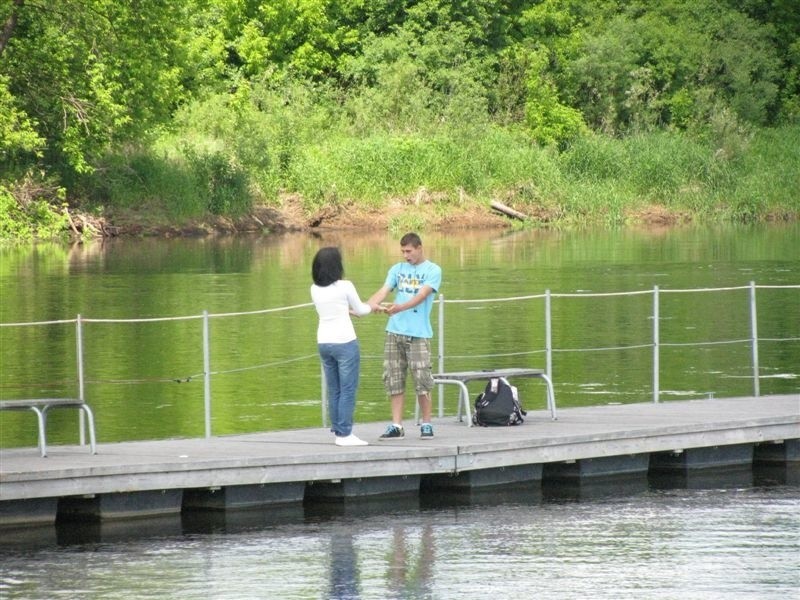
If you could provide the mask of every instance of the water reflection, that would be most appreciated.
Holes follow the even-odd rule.
[[[571,501],[620,497],[629,497],[648,492],[648,482],[646,473],[610,477],[604,477],[577,479],[552,483],[546,478],[543,482],[543,495],[546,501]]]
[[[208,510],[200,509],[184,510],[181,515],[182,530],[184,534],[235,533],[268,528],[283,525],[303,523],[305,519],[305,513],[301,505],[279,505],[235,510]]]
[[[31,525],[11,526],[5,527],[0,529],[0,550],[5,551],[17,551],[28,552],[44,548],[52,547],[57,544],[56,528],[51,524],[29,524]]]
[[[330,586],[327,598],[334,600],[349,600],[359,598],[359,584],[360,576],[358,568],[358,562],[353,533],[349,528],[336,527],[330,535],[330,563],[329,567],[330,577]]]
[[[55,528],[58,545],[62,546],[104,544],[121,543],[146,539],[169,538],[183,534],[180,515],[176,514],[136,519],[128,519],[93,521],[74,521],[58,523]]]
[[[396,495],[385,495],[344,498],[306,502],[304,509],[306,522],[322,522],[334,520],[341,518],[365,518],[373,516],[385,516],[390,519],[392,514],[414,512],[420,510],[420,497],[415,494],[408,494],[404,493]]]
[[[435,548],[433,528],[427,524],[420,528],[401,525],[392,526],[391,537],[391,545],[386,574],[387,588],[392,596],[399,598],[431,598],[431,585],[433,569],[435,561]]]
[[[535,501],[531,494],[508,494],[498,488],[473,496],[477,503],[403,508],[392,502],[331,503],[327,511],[305,507],[303,519],[287,513],[285,522],[270,522],[265,511],[230,511],[224,518],[215,511],[198,511],[193,520],[173,517],[0,531],[0,598],[104,597],[257,598],[303,599],[434,598],[445,600],[482,600],[486,598],[642,598],[787,598],[798,589],[800,568],[800,496],[798,487],[744,488],[723,486],[707,490],[654,490],[635,495]]]
[[[750,465],[745,465],[718,469],[712,468],[679,470],[674,472],[664,471],[657,471],[649,473],[650,486],[654,489],[688,489],[697,490],[720,489],[736,489],[753,487],[754,479],[753,470]]]
[[[753,480],[753,484],[757,486],[774,486],[779,485],[800,486],[800,462],[795,461],[784,464],[762,464],[754,463]]]
[[[462,487],[422,489],[421,502],[422,508],[433,509],[442,507],[475,506],[499,506],[504,504],[537,505],[543,501],[542,485],[540,479],[527,482],[505,485],[474,487]]]

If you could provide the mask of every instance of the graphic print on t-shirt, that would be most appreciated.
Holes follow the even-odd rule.
[[[410,274],[400,273],[398,277],[398,290],[411,295],[416,295],[421,287],[422,283],[415,272]]]

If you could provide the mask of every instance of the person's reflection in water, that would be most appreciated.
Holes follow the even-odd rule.
[[[407,528],[403,526],[396,526],[393,531],[393,546],[389,562],[389,567],[387,575],[387,584],[389,591],[394,597],[407,599],[412,598],[429,598],[431,593],[430,586],[435,556],[433,531],[431,525],[424,525],[421,530],[418,549],[414,555],[411,548],[413,541],[409,540],[407,534]]]
[[[352,533],[344,530],[338,530],[331,533],[330,548],[330,589],[328,597],[332,600],[350,600],[359,598],[359,577],[356,552]]]

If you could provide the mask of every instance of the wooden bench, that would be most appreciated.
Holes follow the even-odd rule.
[[[87,418],[89,431],[90,449],[92,454],[96,454],[96,444],[93,414],[88,405],[81,400],[68,398],[51,398],[49,399],[36,399],[6,400],[0,401],[0,410],[30,410],[36,413],[38,422],[38,444],[42,458],[47,456],[46,435],[46,423],[48,411],[53,408],[75,408],[83,411]]]
[[[502,377],[508,379],[519,377],[524,378],[542,378],[547,386],[547,406],[551,413],[552,420],[557,420],[555,397],[552,381],[542,369],[518,368],[501,368],[499,369],[489,369],[470,371],[437,373],[433,374],[434,384],[453,384],[459,386],[458,420],[462,421],[462,409],[466,416],[468,426],[473,426],[470,411],[470,396],[466,383],[478,380],[488,381],[493,378]],[[439,416],[442,416],[443,408],[440,400],[439,411]],[[419,407],[418,402],[415,415],[418,421]]]

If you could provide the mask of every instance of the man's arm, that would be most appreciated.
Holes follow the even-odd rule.
[[[388,286],[384,285],[377,291],[371,296],[367,302],[372,308],[373,312],[380,311],[384,309],[380,305],[385,299],[391,291],[391,290]]]
[[[409,300],[401,304],[393,304],[386,308],[385,312],[390,315],[393,315],[400,312],[414,308],[423,302],[431,294],[435,292],[432,287],[424,284],[417,293]]]

